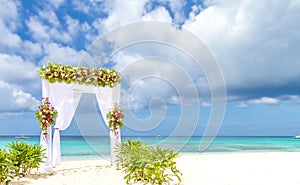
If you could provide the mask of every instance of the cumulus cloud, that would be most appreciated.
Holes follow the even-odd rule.
[[[14,48],[18,47],[21,43],[21,40],[19,36],[11,31],[12,30],[7,29],[7,28],[4,23],[0,20],[0,38],[1,42],[0,47],[4,49],[7,48]]]
[[[173,22],[176,24],[181,24],[185,22],[184,8],[186,3],[188,3],[184,0],[174,0],[166,1],[164,0],[160,2],[165,3],[167,3],[170,7],[171,11],[174,15]]]
[[[10,84],[0,80],[0,89],[1,95],[0,108],[0,112],[19,111],[37,110],[36,109],[40,102],[30,94],[23,91],[17,86]]]
[[[29,81],[34,80],[38,77],[37,73],[38,69],[32,62],[24,61],[21,57],[12,55],[2,54],[0,52],[0,80],[5,81],[11,83],[22,83],[26,81]]]
[[[23,40],[22,44],[19,46],[19,50],[18,54],[22,55],[25,58],[32,61],[36,59],[41,57],[43,54],[43,49],[40,43],[28,41],[29,40]]]
[[[248,106],[248,104],[244,102],[238,102],[237,105],[237,107],[242,108],[247,108]]]
[[[187,29],[194,33],[208,45],[216,56],[225,76],[229,95],[234,100],[240,101],[236,106],[243,107],[251,103],[263,104],[262,103],[277,104],[266,97],[273,97],[279,101],[277,96],[299,94],[299,86],[300,70],[298,66],[299,56],[297,52],[300,46],[299,23],[298,25],[300,3],[296,1],[284,1],[277,0],[270,2],[245,0],[223,1],[225,0],[204,1],[202,5],[198,4],[191,7],[191,12],[187,12],[186,1],[180,0],[173,1],[161,0],[156,4],[146,0],[126,2],[121,0],[107,2],[99,1],[84,2],[77,0],[71,2],[74,11],[79,12],[88,18],[84,20],[78,19],[67,13],[63,13],[59,18],[56,9],[67,4],[62,0],[56,0],[50,5],[39,8],[35,6],[37,14],[31,14],[23,20],[25,26],[20,23],[20,3],[14,1],[0,2],[4,5],[0,7],[0,47],[1,51],[0,62],[3,67],[0,71],[0,79],[11,86],[18,85],[23,92],[27,91],[19,82],[24,81],[32,81],[37,80],[36,67],[49,61],[67,64],[78,65],[84,53],[84,49],[100,35],[121,26],[140,21],[148,21],[153,20],[179,24],[183,24],[183,28]],[[158,76],[162,76],[171,81],[178,80],[177,84],[180,88],[185,90],[186,99],[193,100],[197,98],[187,92],[196,85],[200,98],[209,98],[209,85],[203,73],[192,65],[187,67],[188,60],[170,49],[161,47],[157,49],[150,46],[140,49],[136,48],[129,52],[114,58],[118,70],[125,70],[134,61],[141,60],[149,56],[159,56],[170,61],[176,61],[173,66],[163,63],[158,66],[162,70],[157,70],[158,65],[148,63],[141,65],[131,65],[131,71],[135,71],[136,75],[128,76],[124,75],[129,87],[134,84],[137,76],[141,75],[146,70]],[[145,93],[150,96],[151,88],[150,82],[161,87],[166,82],[151,81],[142,79],[136,88],[135,96],[141,99],[146,97]],[[166,98],[169,103],[175,104],[179,102],[179,96],[166,84],[166,88],[157,89],[157,95]],[[184,83],[182,79],[177,79],[175,65],[184,66],[183,71],[187,72],[192,83]],[[169,37],[176,40],[176,36],[169,33],[162,34],[160,28],[148,31],[152,34],[159,34],[163,37]],[[139,30],[135,30],[130,34],[126,35],[125,39],[140,34]],[[21,27],[26,35],[17,34],[16,30]],[[17,75],[13,69],[17,69],[22,72]],[[188,46],[193,47],[193,43],[184,43]],[[185,14],[190,14],[187,20]]]
[[[92,12],[96,14],[97,16],[97,13],[102,13],[106,12],[107,6],[108,6],[113,3],[112,2],[112,1],[93,0],[92,1],[91,1],[73,0],[72,3],[73,6],[76,11],[78,11],[82,12],[86,14],[90,14]]]
[[[0,11],[0,40],[1,40],[0,44],[0,48],[4,48],[8,49],[18,47],[21,43],[21,39],[18,34],[15,33],[16,29],[19,25],[20,23],[18,20],[19,15],[18,14],[18,3],[14,1],[9,1],[1,0],[0,3],[1,4]]]
[[[132,1],[128,2],[121,0],[116,0],[114,1],[113,1],[109,4],[107,4],[106,9],[107,9],[108,17],[101,22],[101,27],[99,28],[103,30],[99,32],[104,32],[117,28],[126,24],[132,23],[141,20],[141,18],[144,12],[144,6],[146,2],[146,0]],[[130,9],[132,11],[127,11]]]
[[[143,15],[142,19],[146,21],[154,21],[167,22],[171,23],[172,21],[172,19],[169,13],[166,9],[165,7],[157,7],[156,9],[148,13]]]
[[[0,19],[5,23],[6,27],[12,30],[15,30],[17,27],[19,23],[17,20],[19,16],[18,13],[18,9],[19,3],[15,1],[11,1],[7,2],[5,0],[1,0],[0,3],[1,3],[0,12]]]
[[[56,9],[60,7],[64,2],[64,0],[53,0],[49,1]]]
[[[167,22],[171,23],[173,19],[170,14],[164,6],[158,6],[154,9],[148,12],[145,9],[148,2],[147,0],[139,0],[127,2],[120,0],[116,0],[111,3],[106,5],[106,10],[108,17],[104,19],[99,20],[95,20],[94,24],[99,31],[99,33],[103,33],[128,24],[137,22],[142,21],[154,21]],[[176,10],[177,10],[179,6],[181,1],[171,1],[172,6],[176,19],[179,19],[179,17]]]
[[[281,93],[288,94],[295,90],[295,85],[299,87],[299,82],[295,82],[294,79],[300,79],[300,69],[298,65],[299,58],[296,51],[300,46],[299,25],[296,20],[300,18],[298,11],[300,6],[294,1],[276,1],[268,2],[262,1],[258,2],[249,0],[239,0],[231,1],[215,0],[214,3],[209,3],[207,8],[202,11],[197,15],[190,18],[183,26],[199,36],[211,49],[216,56],[222,68],[225,78],[229,93],[244,98],[253,98],[258,97],[268,92],[270,96],[277,95],[275,89],[281,89]]]
[[[83,57],[84,51],[82,50],[78,51],[71,47],[67,46],[63,46],[56,43],[50,43],[48,44],[43,46],[45,55],[42,59],[42,64],[46,64],[50,61],[51,62],[66,64],[75,65],[79,65],[80,63],[81,58]]]
[[[27,25],[32,34],[32,37],[36,40],[42,40],[44,39],[49,40],[50,37],[49,32],[49,27],[41,22],[38,18],[39,17],[33,16],[35,17],[30,17],[28,21],[27,20]]]
[[[51,14],[56,17],[54,12],[44,11],[46,12],[40,12],[41,17],[35,16],[31,16],[26,22],[27,25],[29,29],[32,34],[32,38],[36,40],[41,40],[50,42],[52,40],[64,43],[69,43],[72,39],[71,35],[63,29],[57,18],[53,18],[49,19],[50,18],[44,19],[48,16],[47,15],[51,17]]]
[[[300,96],[298,95],[283,95],[275,98],[273,97],[263,97],[255,99],[251,99],[246,101],[238,101],[237,103],[237,107],[242,108],[246,108],[250,106],[248,105],[254,104],[256,105],[260,104],[277,105],[284,102],[286,103],[293,104],[300,104]]]
[[[28,58],[29,59],[33,59],[40,56],[41,52],[41,48],[39,44],[33,42],[28,40],[23,40],[17,32],[17,30],[22,28],[22,24],[20,18],[19,12],[20,8],[20,3],[15,1],[11,1],[7,2],[1,2],[0,13],[0,51],[5,51],[13,55],[21,55]]]
[[[249,103],[256,104],[278,104],[279,102],[279,100],[275,98],[265,97],[261,97],[263,98],[252,100],[250,100]]]
[[[59,26],[60,24],[60,20],[59,22],[57,15],[56,17],[56,13],[52,10],[43,10],[38,12],[38,16],[37,17],[41,20],[42,20],[46,23],[51,25],[52,26]]]
[[[202,88],[205,83],[203,79],[199,83],[195,83],[193,79],[198,76],[191,76],[192,72],[189,68],[183,68],[177,63],[182,60],[184,57],[169,50],[165,50],[159,47],[164,53],[172,53],[174,58],[169,58],[165,55],[158,55],[158,51],[154,57],[139,55],[144,52],[135,55],[125,54],[122,52],[115,56],[113,61],[115,61],[117,65],[114,67],[121,72],[123,87],[129,91],[122,93],[124,98],[121,102],[127,102],[136,109],[147,107],[152,99],[158,98],[162,99],[166,103],[172,104],[189,105],[194,104],[199,100],[199,96],[203,97],[203,102],[207,101],[207,95],[203,93]],[[202,71],[198,71],[199,74]],[[145,52],[149,55],[150,53]]]

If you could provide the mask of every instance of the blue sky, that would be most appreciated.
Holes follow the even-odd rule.
[[[218,0],[188,1],[172,0],[101,1],[96,0],[84,1],[79,0],[67,1],[63,0],[43,1],[26,0],[22,1],[10,1],[0,0],[0,109],[0,135],[11,135],[18,134],[35,135],[39,134],[39,126],[33,115],[41,99],[41,81],[36,72],[49,61],[66,64],[78,65],[91,44],[100,37],[116,29],[129,24],[144,21],[157,21],[175,24],[180,29],[188,30],[206,44],[214,55],[224,77],[227,94],[227,106],[219,135],[293,135],[300,134],[300,60],[299,51],[300,45],[299,0],[276,0],[270,1],[236,0],[232,1]],[[161,44],[143,43],[126,48],[110,57],[111,61],[103,65],[115,68],[123,74],[122,91],[122,103],[126,107],[125,113],[128,126],[123,129],[124,135],[172,135],[181,117],[187,129],[193,128],[194,135],[202,135],[207,125],[212,108],[209,82],[201,69],[197,69],[189,58],[175,48]],[[99,117],[89,115],[97,112],[93,97],[86,95],[79,106],[71,127],[61,134],[80,134],[80,127],[87,127],[85,123],[94,124],[99,123]],[[190,82],[177,77],[176,66],[170,64],[174,64],[189,75]],[[144,124],[154,124],[158,127],[145,131],[141,131]],[[145,71],[157,74],[155,78],[144,78]],[[131,38],[141,30],[134,30],[125,37]],[[148,61],[149,56],[168,59],[171,63],[155,58]],[[190,94],[192,86],[197,90],[198,96]],[[199,113],[199,121],[195,123],[194,117]],[[107,129],[102,126],[100,133],[106,133]],[[135,125],[142,125],[139,130],[134,130]],[[155,33],[162,30],[156,29],[148,31]],[[160,33],[166,38],[171,35]],[[80,122],[78,130],[76,122]],[[186,43],[187,48],[192,43]],[[158,78],[163,74],[163,78]]]

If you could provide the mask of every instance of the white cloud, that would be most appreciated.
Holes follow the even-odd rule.
[[[60,24],[59,19],[58,21],[58,17],[57,17],[55,12],[50,10],[42,10],[44,11],[39,11],[38,15],[37,17],[41,20],[45,21],[52,26],[59,26]]]
[[[172,21],[172,19],[170,15],[169,16],[169,12],[164,8],[166,7],[159,7],[154,10],[144,15],[143,15],[142,19],[146,21],[154,21],[167,22],[171,23]]]
[[[278,104],[279,102],[279,100],[275,98],[265,97],[263,97],[259,99],[249,100],[249,103],[254,104]]]
[[[35,99],[32,95],[23,91],[17,86],[10,84],[0,80],[0,89],[1,95],[0,108],[0,112],[17,111],[37,110],[35,108],[39,105],[39,101]]]
[[[196,16],[192,16],[183,26],[196,34],[208,45],[216,56],[221,66],[225,76],[225,80],[229,89],[262,88],[269,86],[289,84],[291,80],[300,78],[300,68],[298,67],[299,56],[296,51],[300,46],[300,33],[299,35],[300,26],[297,21],[300,17],[298,5],[293,1],[281,1],[279,0],[270,2],[264,1],[240,0],[230,1],[217,0],[209,3],[209,7],[205,9]]]
[[[172,96],[166,101],[171,104],[176,104],[180,105],[181,103],[181,98],[178,96],[173,96],[175,95]]]
[[[75,11],[76,10],[78,10],[83,12],[87,14],[90,10],[90,8],[87,3],[83,2],[85,1],[77,0],[76,0],[72,1]]]
[[[201,107],[211,107],[212,105],[210,102],[202,101],[201,102]]]
[[[186,4],[186,1],[184,0],[173,0],[169,1],[169,3],[172,11],[174,14],[174,23],[179,24],[177,23],[181,24],[179,23],[184,23],[185,20],[184,11],[183,9],[185,4]]]
[[[109,17],[101,22],[102,25],[100,29],[104,28],[103,32],[117,28],[126,24],[132,23],[141,20],[141,18],[144,12],[144,6],[146,2],[146,0],[138,0],[127,2],[129,1],[118,0],[116,0],[110,4],[108,8],[107,6]]]
[[[1,40],[0,44],[0,48],[13,48],[17,47],[21,44],[21,40],[19,36],[15,33],[16,28],[18,27],[20,23],[18,19],[18,3],[14,1],[9,1],[1,0],[0,3],[1,4],[0,9],[0,40]]]
[[[64,2],[64,0],[50,0],[52,1],[48,1],[51,3],[52,3],[52,4],[56,9],[60,7]]]
[[[30,32],[32,33],[32,38],[38,41],[48,42],[53,41],[65,43],[71,42],[72,38],[68,30],[65,30],[60,23],[57,18],[54,12],[46,10],[38,13],[41,15],[40,17],[36,16],[31,16],[26,22]],[[47,15],[51,17],[51,15],[55,17],[53,18],[48,18]]]
[[[19,2],[15,1],[10,1],[0,0],[0,5],[1,3],[0,10],[0,18],[1,22],[5,23],[6,27],[11,30],[15,30],[17,27],[19,23],[17,20],[19,15],[18,14],[18,10]]]
[[[41,61],[42,61],[42,64],[46,64],[50,61],[52,62],[66,64],[75,65],[79,65],[80,61],[84,54],[84,51],[80,50],[81,51],[78,51],[72,48],[67,46],[65,47],[60,45],[56,43],[50,43],[43,46],[45,55]]]
[[[26,22],[29,29],[32,33],[32,37],[37,40],[48,40],[50,39],[49,28],[49,27],[43,24],[38,18],[39,17],[34,16],[32,18],[31,16],[27,22]]]
[[[167,13],[168,11],[168,15],[170,10],[170,14],[172,14],[172,19],[171,17],[170,23],[172,22],[176,24],[180,25],[185,22],[185,6],[187,3],[187,1],[183,0],[158,0],[156,1],[148,1],[146,4],[145,8],[148,13],[149,14],[153,13],[152,12],[162,8],[166,10],[165,6],[168,10]]]
[[[32,59],[39,57],[43,55],[43,51],[40,43],[33,42],[26,40],[25,41],[24,40],[20,46],[21,54],[29,60]]]
[[[24,61],[21,57],[17,56],[4,54],[0,54],[0,80],[5,81],[11,83],[21,83],[21,84],[26,81],[31,81],[37,79],[38,75],[37,74],[38,69],[32,62]]]
[[[0,19],[0,40],[1,40],[0,44],[0,48],[14,48],[18,47],[21,43],[21,39],[18,35],[14,33],[6,27],[2,21]]]
[[[296,95],[284,95],[276,98],[266,97],[262,97],[257,99],[253,99],[246,101],[238,101],[237,103],[237,107],[242,108],[246,108],[250,105],[248,104],[257,104],[255,105],[263,104],[276,105],[280,103],[281,102],[287,102],[293,104],[299,104],[300,102],[300,97]]]
[[[22,40],[22,38],[16,33],[17,29],[21,28],[22,27],[20,19],[19,11],[20,7],[20,2],[12,1],[8,1],[2,2],[1,0],[0,15],[0,47],[1,51],[9,51],[9,53],[12,53],[12,51],[16,54],[20,54],[25,56],[29,58],[27,59],[33,59],[31,58],[38,57],[41,53],[41,48],[39,44],[31,42],[32,41],[26,40]]]
[[[80,28],[80,24],[78,20],[76,19],[71,18],[73,17],[67,16],[66,15],[66,19],[65,17],[66,21],[68,30],[68,34],[69,33],[74,36],[75,34],[76,36],[76,34]],[[88,25],[84,24],[83,27],[84,29],[86,29],[85,27]]]
[[[101,12],[106,11],[106,8],[112,4],[114,3],[112,1],[94,0],[87,1],[77,0],[73,0],[72,3],[75,10],[78,11],[84,12],[86,14],[90,14],[91,12],[93,13],[97,13]]]
[[[94,23],[94,25],[98,25],[96,28],[101,31],[99,32],[101,33],[106,32],[124,25],[136,22],[148,20],[146,21],[155,21],[172,22],[172,19],[167,10],[163,7],[158,7],[154,10],[148,13],[145,12],[145,8],[144,8],[147,1],[148,0],[137,0],[128,2],[126,1],[121,0],[117,0],[112,3],[106,5],[106,8],[109,16],[105,19],[103,21],[102,19],[100,24],[98,23],[99,24]],[[174,8],[176,7],[174,4]],[[95,20],[98,21],[99,23],[99,20]]]
[[[225,0],[204,1],[208,8],[203,10],[201,6],[193,6],[189,20],[184,20],[183,9],[186,2],[181,0],[161,2],[169,5],[174,16],[173,22],[185,22],[184,27],[196,34],[209,46],[217,57],[224,72],[226,82],[229,88],[237,89],[262,87],[270,85],[283,85],[294,79],[300,79],[300,70],[298,64],[299,59],[297,51],[300,46],[300,27],[298,23],[300,3],[296,1],[285,2],[275,0],[271,2],[245,0],[223,1]],[[80,1],[73,1],[78,11],[84,12],[91,17],[97,17],[93,12],[109,13],[107,18],[100,17],[96,18],[90,26],[88,22],[81,22],[70,14],[58,19],[54,10],[46,9],[38,11],[38,15],[30,16],[26,22],[33,40],[22,40],[15,30],[20,26],[18,9],[19,3],[13,1],[5,2],[1,0],[0,13],[0,49],[5,48],[13,49],[19,52],[10,56],[5,54],[0,54],[0,64],[4,66],[0,70],[0,80],[10,83],[37,79],[36,68],[34,64],[28,61],[35,58],[43,58],[39,61],[44,64],[49,61],[67,64],[78,65],[85,51],[72,48],[70,42],[73,42],[80,33],[91,43],[98,35],[113,29],[133,22],[153,20],[167,22],[172,22],[172,17],[165,7],[157,6],[147,14],[145,8],[146,0],[127,1],[117,0],[112,2],[92,1],[88,3]],[[196,85],[200,94],[207,94],[209,87],[206,80],[197,75],[198,70],[184,68],[193,78],[195,84],[186,84],[181,79],[177,80],[173,65],[160,64],[161,71],[157,70],[157,65],[134,66],[132,70],[137,74],[127,78],[131,86],[137,77],[142,75],[145,70],[158,76],[163,75],[171,81],[178,80],[177,84],[180,89],[185,89],[186,96],[193,85]],[[161,56],[161,53],[165,53],[164,57],[173,60],[177,59],[186,61],[170,50],[164,49],[160,51],[155,51],[151,48],[140,52],[143,54],[130,53],[122,55],[118,60],[117,69],[124,69],[129,63],[143,58],[147,52],[155,56]],[[276,100],[271,100],[265,97],[239,103],[236,105],[242,107],[251,103],[261,103],[276,104]],[[169,94],[169,88],[160,88],[161,96],[165,97],[171,102],[178,102],[175,94]],[[151,34],[159,34],[163,37],[171,37],[178,39],[169,33],[161,34],[159,29],[151,30]],[[152,87],[145,85],[140,87],[140,93],[150,93]],[[52,5],[56,8],[63,4],[64,0],[56,0]],[[125,37],[129,38],[139,34],[139,30],[135,30]],[[184,62],[177,62],[178,66],[187,66]],[[63,26],[62,20],[66,20],[66,26]],[[26,97],[19,92],[18,96]],[[25,60],[17,56],[19,53]],[[16,74],[15,70],[23,73]],[[10,49],[5,51],[14,53]],[[240,100],[238,96],[231,95]],[[162,83],[156,83],[159,87]],[[190,100],[195,98],[190,96]],[[20,89],[24,91],[21,85]]]
[[[244,102],[237,102],[237,107],[242,108],[247,108],[248,106],[248,104]]]
[[[172,53],[173,58],[169,58],[165,55],[160,55],[160,52],[149,53],[147,49],[143,50],[144,52],[137,54],[132,54],[120,52],[112,59],[118,64],[114,68],[121,72],[123,81],[122,81],[124,88],[129,91],[122,93],[126,102],[129,100],[131,106],[135,107],[135,109],[148,106],[149,102],[153,98],[159,97],[165,100],[165,103],[188,105],[194,104],[200,99],[197,91],[200,86],[198,84],[204,85],[204,83],[195,83],[188,68],[185,69],[178,65],[178,61],[184,61],[188,64],[187,60],[179,54],[166,49],[158,47],[162,53]],[[155,53],[158,58],[149,58],[142,54],[150,55]],[[201,92],[202,97],[206,98]],[[126,98],[128,93],[129,99]]]

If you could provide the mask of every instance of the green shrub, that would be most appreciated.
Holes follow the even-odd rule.
[[[125,173],[124,179],[125,179],[127,184],[131,183],[131,182],[135,183],[139,182],[143,184],[155,184],[162,185],[163,183],[167,183],[172,180],[171,176],[175,176],[180,183],[182,173],[177,169],[176,164],[174,160],[179,154],[178,152],[174,152],[172,149],[166,148],[161,148],[158,146],[154,148],[146,144],[144,144],[140,141],[133,141],[129,140],[125,143],[124,143],[117,148],[118,152],[117,158],[118,158],[117,162],[119,163],[120,167]]]
[[[38,144],[32,145],[27,144],[29,143],[23,142],[13,141],[7,145],[8,151],[4,149],[0,149],[0,184],[4,184],[2,183],[9,184],[14,178],[15,177],[23,177],[28,174],[29,174],[31,170],[38,167],[45,157],[44,150],[42,150],[41,146],[36,145]]]
[[[18,142],[18,139],[17,141],[13,141],[7,145],[9,153],[8,159],[13,163],[11,164],[15,167],[14,171],[14,175],[17,176],[23,177],[30,173],[32,169],[37,168],[38,168],[40,164],[46,156],[45,157],[44,151],[41,147],[36,144],[32,145],[27,144],[29,143],[23,142]]]
[[[4,150],[0,149],[0,183],[1,185],[4,181],[5,184],[9,184],[9,183],[14,177],[13,173],[14,169],[14,168],[11,161],[9,159],[9,154]]]

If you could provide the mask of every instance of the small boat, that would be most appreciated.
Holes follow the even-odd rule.
[[[300,139],[300,135],[296,135],[295,137],[294,135],[294,139]]]
[[[25,136],[25,135],[21,135],[14,138],[19,139],[25,139],[30,138]]]
[[[163,136],[159,135],[155,136],[156,139],[163,139]]]

